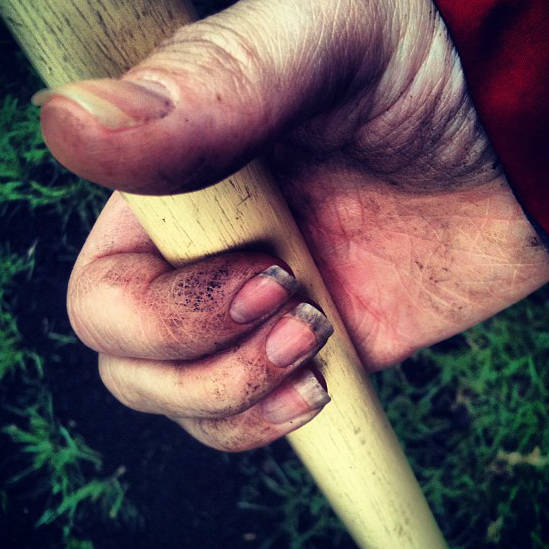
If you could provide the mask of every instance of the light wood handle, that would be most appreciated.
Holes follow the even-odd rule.
[[[310,295],[324,309],[336,332],[318,355],[316,364],[326,378],[332,401],[312,422],[288,436],[290,442],[360,547],[374,549],[444,549],[446,545],[380,405],[337,312],[294,221],[275,184],[258,163],[252,163],[224,181],[207,189],[170,197],[148,197],[126,194],[126,199],[165,258],[175,265],[253,243],[267,243],[269,249],[289,264]],[[179,26],[191,20],[191,7],[180,0],[103,0],[99,2],[90,0],[0,0],[2,16],[47,84],[53,86],[74,80],[119,75],[142,58]]]

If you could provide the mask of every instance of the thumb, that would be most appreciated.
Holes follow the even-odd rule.
[[[83,81],[36,93],[34,102],[42,106],[42,130],[48,146],[61,163],[83,177],[118,190],[158,194],[175,192],[211,184],[239,168],[267,142],[333,99],[337,87],[353,69],[352,49],[344,45],[355,37],[353,26],[349,24],[350,11],[340,8],[342,3],[357,3],[350,0],[337,3],[342,17],[327,13],[328,7],[319,8],[314,1],[274,0],[243,0],[223,12],[183,28],[119,80],[109,79]]]

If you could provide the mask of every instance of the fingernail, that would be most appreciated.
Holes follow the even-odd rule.
[[[262,401],[262,409],[263,417],[269,422],[275,424],[281,424],[298,418],[315,410],[318,410],[325,406],[331,399],[313,372],[310,369],[304,368],[291,383],[287,383],[275,390]]]
[[[298,364],[309,357],[322,347],[333,332],[331,324],[321,312],[308,303],[301,303],[292,311],[281,318],[268,335],[266,343],[266,353],[269,360],[278,367],[285,367]]]
[[[284,303],[298,288],[298,281],[286,271],[277,265],[273,265],[246,282],[233,299],[229,311],[231,318],[238,323],[247,323],[273,312]]]
[[[165,117],[173,109],[174,104],[170,98],[167,89],[157,82],[142,80],[137,81],[106,79],[98,79],[66,84],[56,88],[42,90],[33,95],[31,102],[37,106],[42,106],[54,96],[61,96],[71,99],[95,117],[100,124],[111,129],[120,129],[140,125],[148,121]]]

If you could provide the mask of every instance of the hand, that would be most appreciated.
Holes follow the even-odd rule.
[[[73,327],[85,343],[99,351],[100,373],[105,384],[118,399],[136,410],[168,415],[205,444],[226,450],[242,450],[267,443],[290,432],[315,416],[329,400],[318,372],[313,373],[306,363],[325,342],[331,332],[331,326],[324,316],[312,306],[301,303],[297,293],[297,282],[279,261],[263,254],[230,254],[205,260],[176,270],[164,261],[119,194],[115,192],[98,219],[75,265],[69,285],[68,308]]]
[[[184,28],[120,81],[82,82],[43,96],[43,130],[53,154],[75,172],[116,189],[154,193],[174,192],[206,185],[230,173],[260,151],[266,153],[367,367],[374,370],[401,360],[416,349],[453,335],[522,298],[549,279],[549,258],[513,196],[484,135],[468,97],[456,53],[430,0],[375,3],[364,0],[320,1],[244,0],[221,14]],[[71,281],[69,305],[74,326],[83,340],[109,356],[101,359],[105,382],[122,401],[148,411],[196,418],[179,421],[196,436],[213,446],[236,449],[262,444],[283,433],[253,415],[270,391],[288,377],[278,373],[251,398],[240,394],[223,409],[210,407],[215,399],[203,388],[208,379],[192,375],[196,365],[161,364],[160,359],[213,360],[215,371],[223,371],[237,339],[246,332],[245,348],[269,324],[255,323],[238,329],[233,326],[220,346],[214,339],[219,327],[213,319],[193,342],[183,339],[191,320],[183,316],[171,325],[169,343],[154,344],[159,313],[179,307],[173,293],[154,293],[155,276],[180,277],[162,261],[116,194],[85,247]],[[248,277],[277,260],[242,255],[226,257],[229,289],[217,310],[226,319],[232,296]],[[253,373],[241,357],[223,386],[230,392],[243,379],[265,378],[269,363]],[[190,394],[203,396],[193,410],[182,405],[181,389],[160,390],[168,367],[175,384],[181,375]],[[264,344],[254,351],[264,358]]]

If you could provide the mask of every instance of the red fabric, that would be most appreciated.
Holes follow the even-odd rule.
[[[449,30],[461,59],[471,95],[477,111],[516,195],[526,211],[549,234],[549,0],[435,0]]]

